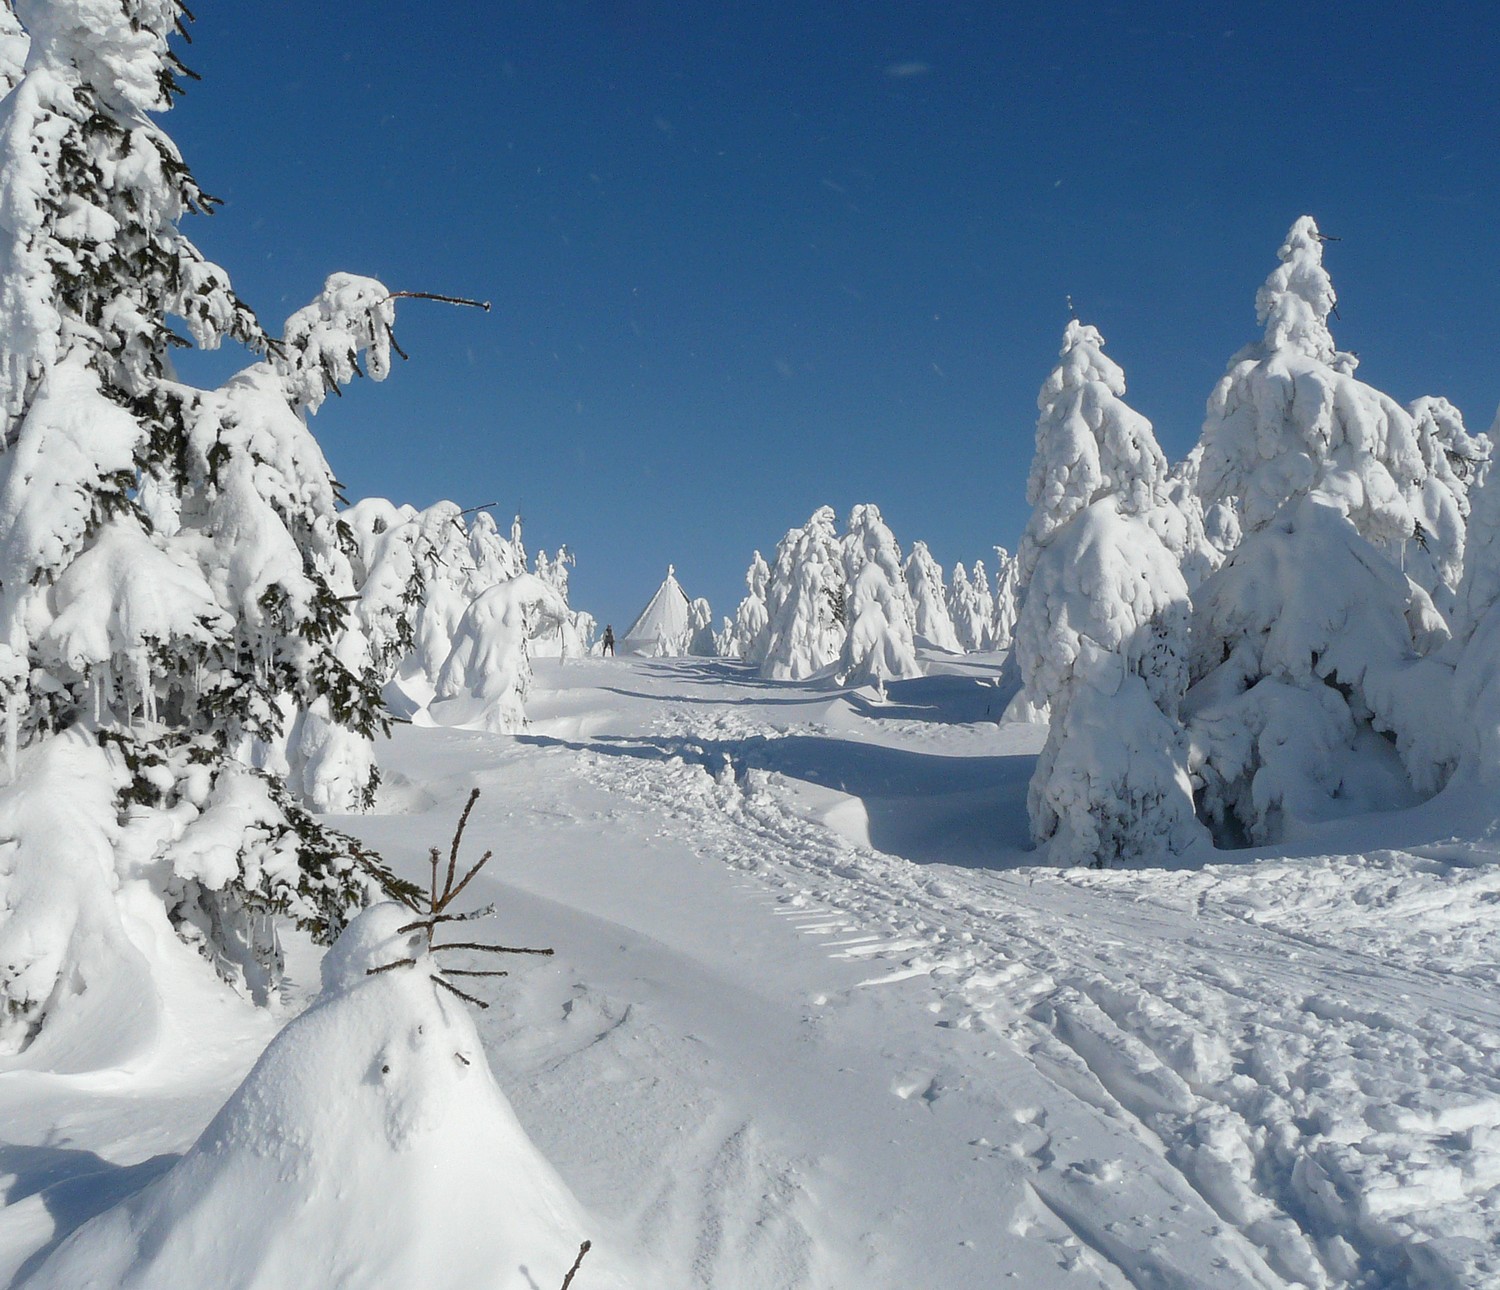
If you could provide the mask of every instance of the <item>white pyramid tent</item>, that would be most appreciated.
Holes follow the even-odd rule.
[[[619,644],[619,652],[656,657],[673,657],[687,655],[693,635],[689,599],[675,578],[675,566],[669,566],[666,578]]]

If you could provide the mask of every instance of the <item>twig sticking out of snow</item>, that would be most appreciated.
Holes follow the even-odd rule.
[[[591,1241],[585,1239],[581,1244],[574,1263],[566,1275],[559,1290],[568,1290],[584,1258],[591,1248]]]
[[[448,912],[449,907],[494,855],[489,849],[460,876],[459,871],[459,852],[468,820],[479,795],[479,789],[474,788],[461,813],[450,847],[447,865],[439,886],[440,850],[434,846],[429,853],[430,870],[429,891],[424,895],[415,886],[393,892],[397,899],[419,917],[397,929],[400,936],[419,931],[426,935],[426,955],[447,950],[464,950],[500,954],[553,955],[553,949],[511,946],[471,941],[434,944],[434,935],[438,924],[469,921],[489,915],[494,909],[493,903],[467,912]],[[445,976],[494,977],[509,975],[502,970],[452,969],[438,968],[432,975],[436,984],[481,1009],[487,1009],[487,1003],[455,986]],[[406,957],[367,970],[367,975],[373,975],[401,967],[418,965],[418,958]]]

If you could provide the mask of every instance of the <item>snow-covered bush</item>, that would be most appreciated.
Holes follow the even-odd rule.
[[[1038,500],[1029,534],[1030,579],[1016,629],[1015,652],[1028,697],[1050,713],[1049,734],[1027,794],[1033,836],[1054,863],[1106,866],[1132,862],[1159,863],[1199,845],[1206,835],[1196,821],[1178,708],[1187,680],[1188,592],[1176,559],[1149,522],[1167,469],[1148,424],[1123,403],[1124,382],[1119,367],[1102,358],[1099,332],[1074,322],[1067,328],[1060,364],[1042,390],[1032,490]],[[1073,492],[1046,479],[1044,463],[1058,463],[1069,486],[1092,480],[1092,498],[1080,509],[1072,506]],[[1059,451],[1059,438],[1075,451]]]
[[[930,647],[957,653],[962,651],[947,605],[943,572],[923,541],[913,543],[904,567],[904,573],[908,597],[912,606],[914,634]]]
[[[1438,452],[1424,453],[1412,416],[1393,400],[1353,378],[1354,358],[1336,351],[1327,324],[1335,300],[1315,222],[1304,216],[1294,224],[1256,301],[1265,337],[1236,355],[1210,401],[1199,465],[1199,492],[1205,507],[1232,508],[1241,535],[1228,560],[1195,593],[1193,688],[1187,706],[1194,729],[1194,766],[1203,783],[1203,808],[1223,837],[1270,841],[1295,822],[1394,800],[1392,785],[1428,794],[1441,785],[1458,755],[1445,697],[1452,672],[1432,655],[1449,633],[1429,594],[1402,572],[1398,556],[1418,531],[1415,504],[1431,516],[1448,485],[1432,478]],[[1405,774],[1379,755],[1393,743]]]
[[[153,879],[176,925],[243,978],[276,976],[279,950],[263,926],[269,913],[288,915],[326,936],[362,897],[365,885],[346,852],[274,783],[247,768],[283,775],[313,805],[351,809],[368,800],[374,781],[367,743],[384,721],[369,657],[346,606],[355,589],[346,532],[336,515],[337,487],[304,419],[329,391],[361,368],[377,380],[386,374],[394,306],[381,283],[340,274],[270,342],[221,269],[207,261],[178,228],[182,216],[212,207],[152,114],[172,106],[181,66],[168,46],[181,10],[169,0],[19,0],[14,9],[32,40],[26,73],[0,106],[0,651],[0,697],[12,752],[79,730],[93,732],[107,751],[122,819],[157,816]],[[267,357],[214,391],[177,382],[169,360],[175,319],[201,348],[231,337]],[[33,983],[5,1003],[34,1029],[47,1005],[28,963],[54,962],[53,948],[17,931],[28,921],[13,891],[0,897],[0,957]],[[184,838],[248,796],[258,796],[242,833],[215,828],[235,844],[206,866],[190,858]]]

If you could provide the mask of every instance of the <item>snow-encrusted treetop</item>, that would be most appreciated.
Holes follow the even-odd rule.
[[[1282,264],[1261,289],[1257,308],[1266,326],[1265,339],[1237,353],[1209,399],[1202,440],[1198,490],[1206,512],[1219,505],[1234,508],[1244,534],[1269,524],[1283,505],[1318,490],[1348,515],[1363,537],[1380,546],[1411,538],[1416,522],[1409,501],[1414,482],[1427,477],[1411,415],[1393,399],[1353,377],[1354,357],[1336,352],[1325,322],[1333,302],[1315,224],[1307,217],[1297,221],[1281,251]]]
[[[1337,351],[1326,322],[1337,301],[1332,282],[1322,263],[1323,239],[1312,216],[1302,216],[1293,224],[1277,254],[1281,262],[1258,291],[1256,299],[1257,319],[1265,328],[1264,346],[1268,352],[1290,346],[1323,362],[1333,363]]]
[[[1026,494],[1033,510],[1020,545],[1021,580],[1028,581],[1040,548],[1055,530],[1104,494],[1112,495],[1121,514],[1143,514],[1161,502],[1168,467],[1148,420],[1123,401],[1126,386],[1122,368],[1103,354],[1104,340],[1098,329],[1072,319],[1065,330],[1059,363],[1040,390],[1035,452]]]

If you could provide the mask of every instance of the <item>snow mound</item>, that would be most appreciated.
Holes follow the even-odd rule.
[[[529,1290],[560,1285],[590,1227],[565,1185],[531,1144],[494,1080],[465,1005],[438,992],[421,949],[422,934],[397,931],[413,916],[399,905],[382,903],[356,918],[325,958],[319,1001],[278,1035],[194,1146],[166,1175],[76,1231],[26,1283],[31,1290],[213,1286],[220,1290],[280,1290],[293,1285],[337,1286],[349,1290],[423,1286],[425,1290]],[[626,1284],[596,1249],[578,1276],[592,1290]],[[410,956],[417,966],[369,976],[369,969]]]

